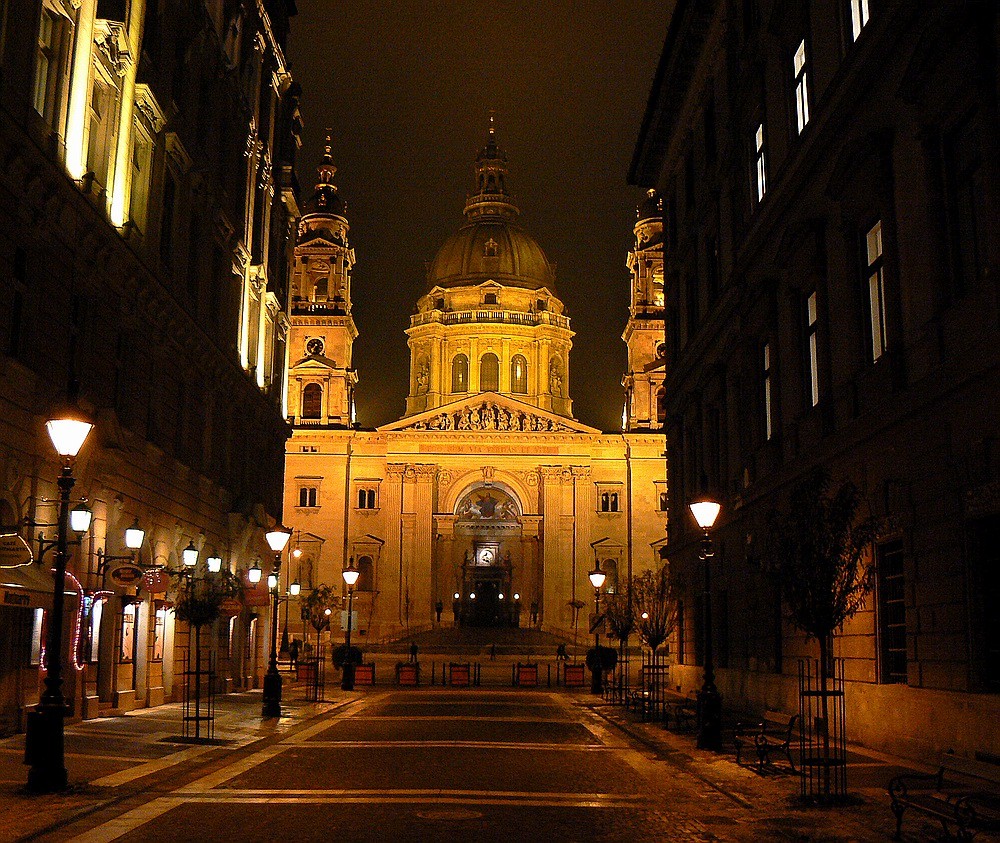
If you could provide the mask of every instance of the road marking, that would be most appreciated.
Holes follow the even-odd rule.
[[[170,811],[184,804],[187,800],[174,797],[161,797],[125,813],[120,816],[71,839],[75,843],[107,843],[127,834]]]
[[[153,773],[158,772],[197,757],[211,751],[217,747],[209,745],[192,747],[139,765],[91,781],[90,784],[97,786],[115,787],[123,785]]]
[[[567,751],[622,751],[617,747],[595,744],[531,743],[520,742],[455,740],[426,741],[414,740],[347,740],[335,741],[310,741],[301,748],[312,749],[397,748],[464,748],[494,750],[498,749],[531,751],[538,750]]]
[[[290,743],[283,743],[267,747],[245,758],[228,765],[222,769],[202,777],[177,790],[173,793],[182,794],[198,793],[213,789],[221,784],[234,778],[292,748],[294,745]]]

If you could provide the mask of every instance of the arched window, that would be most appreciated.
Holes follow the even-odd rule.
[[[357,591],[369,592],[374,591],[374,565],[371,556],[362,556],[357,562],[357,567],[360,573],[355,589]]]
[[[322,416],[322,388],[321,384],[311,383],[305,386],[302,391],[301,414],[301,418],[306,419],[320,419]]]
[[[499,391],[499,359],[494,353],[485,353],[481,359],[480,382],[480,391]]]
[[[466,355],[460,353],[454,357],[452,365],[452,393],[464,393],[468,391],[469,375],[469,362]]]
[[[515,355],[511,360],[511,393],[524,394],[528,393],[527,368],[527,360],[521,355]]]

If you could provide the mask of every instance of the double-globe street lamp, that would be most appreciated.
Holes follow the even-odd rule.
[[[353,595],[354,587],[360,577],[360,572],[355,566],[353,557],[351,557],[347,568],[343,570],[342,575],[348,590],[348,606],[344,661],[342,667],[342,690],[352,691],[354,686],[355,667],[351,652],[351,641],[353,610]]]
[[[62,461],[62,468],[58,478],[59,498],[52,612],[49,619],[46,647],[46,664],[45,689],[35,710],[28,717],[25,742],[25,761],[30,764],[26,788],[35,792],[55,792],[66,788],[69,779],[65,765],[64,730],[67,705],[62,690],[62,637],[65,582],[70,528],[81,537],[90,528],[91,512],[83,506],[70,509],[70,495],[75,482],[73,467],[77,456],[93,427],[93,423],[74,407],[48,420],[46,427],[51,440]]]
[[[722,704],[721,696],[715,684],[711,603],[711,559],[715,555],[710,532],[722,507],[719,503],[708,499],[691,502],[689,509],[703,534],[700,544],[699,556],[704,568],[704,591],[703,595],[704,625],[704,682],[698,697],[698,731],[697,744],[698,748],[721,752],[721,726]]]
[[[264,678],[263,691],[262,716],[266,718],[281,717],[282,680],[277,665],[278,592],[282,553],[291,536],[291,531],[281,527],[277,527],[265,533],[265,538],[275,557],[273,572],[269,574],[267,583],[271,594],[272,613],[271,618],[269,666]]]
[[[595,666],[592,670],[592,677],[591,692],[595,694],[603,693],[603,666],[600,654],[600,627],[601,621],[599,605],[602,588],[606,580],[606,574],[600,567],[599,563],[595,559],[595,569],[587,574],[595,591],[595,621],[594,625],[595,639],[595,648],[593,656]]]

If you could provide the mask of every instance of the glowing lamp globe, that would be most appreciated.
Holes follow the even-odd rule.
[[[345,582],[350,589],[355,585],[359,578],[360,572],[354,565],[352,561],[348,568],[344,569],[342,573]]]
[[[247,574],[248,581],[252,584],[256,585],[261,581],[262,575],[262,570],[259,564],[259,561],[255,561],[254,565],[248,569]]]
[[[222,566],[222,558],[218,556],[211,556],[207,558],[206,562],[209,573],[217,573],[221,572]]]
[[[294,596],[298,596],[301,591],[301,584],[296,580],[289,585],[289,591],[290,595]]]
[[[277,588],[278,582],[278,573],[273,572],[268,574],[267,581],[267,587],[272,590]]]
[[[460,598],[460,593],[456,592],[455,592],[453,596],[453,597],[455,600],[459,600]]]
[[[595,569],[588,574],[591,583],[595,590],[602,588],[606,580],[606,573],[595,566]]]
[[[136,520],[133,525],[125,530],[125,543],[127,548],[134,550],[140,549],[144,541],[145,533],[141,528]]]
[[[182,559],[184,566],[192,568],[197,564],[198,556],[198,551],[193,544],[193,542],[189,542],[189,544],[182,552]]]
[[[94,425],[76,408],[71,408],[46,422],[46,428],[55,449],[59,455],[65,458],[76,458]]]
[[[712,528],[716,520],[721,509],[721,504],[711,500],[692,501],[689,507],[696,521],[701,529],[706,531]]]
[[[265,539],[273,552],[279,554],[283,551],[291,536],[291,532],[284,528],[276,528],[265,533]]]
[[[92,518],[92,512],[88,507],[81,503],[72,509],[69,514],[70,526],[71,530],[76,533],[81,535],[86,533],[89,529]]]

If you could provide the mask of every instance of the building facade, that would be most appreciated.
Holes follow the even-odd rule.
[[[866,606],[835,639],[846,666],[849,737],[877,747],[916,756],[943,751],[1000,753],[1000,735],[990,725],[1000,716],[1000,631],[993,608],[1000,594],[1000,511],[998,310],[997,8],[993,3],[813,2],[680,0],[676,5],[632,165],[631,181],[660,189],[665,203],[666,412],[670,459],[669,561],[682,597],[677,676],[685,690],[700,686],[704,637],[698,533],[686,506],[707,491],[721,501],[711,592],[718,685],[729,708],[797,710],[796,660],[818,652],[782,618],[779,588],[765,578],[752,550],[770,511],[786,506],[788,488],[818,467],[861,488],[881,528],[871,561],[878,576]]]
[[[261,534],[280,516],[285,425],[283,405],[290,235],[298,214],[292,169],[299,127],[296,89],[283,54],[293,2],[219,0],[195,4],[160,0],[2,0],[0,9],[0,420],[0,533],[22,536],[37,558],[31,565],[0,569],[5,596],[0,618],[0,732],[22,728],[24,708],[37,700],[46,596],[31,571],[51,580],[37,537],[54,534],[57,462],[43,426],[55,400],[70,394],[97,422],[75,466],[76,494],[87,499],[94,514],[92,526],[71,554],[67,605],[66,692],[76,717],[178,700],[189,632],[173,615],[178,580],[155,575],[156,568],[180,568],[180,553],[189,545],[199,550],[198,576],[211,555],[238,572],[269,552]],[[251,683],[263,672],[264,634],[256,635],[255,608],[218,622],[210,635],[221,689]],[[144,544],[134,552],[125,546],[124,531],[135,524],[145,531]]]
[[[342,589],[341,569],[353,558],[361,572],[354,599],[360,640],[384,640],[440,623],[491,626],[517,624],[567,632],[586,624],[594,596],[587,574],[598,563],[608,572],[607,590],[658,563],[666,503],[664,440],[650,425],[649,410],[638,410],[623,433],[604,433],[572,418],[569,354],[573,335],[555,286],[555,273],[540,246],[520,225],[504,153],[492,127],[478,156],[461,226],[428,266],[427,288],[409,321],[410,385],[403,418],[371,431],[352,428],[355,391],[362,377],[351,366],[351,346],[357,334],[352,317],[350,273],[354,262],[345,205],[333,186],[329,149],[320,166],[316,194],[304,204],[293,268],[288,409],[293,431],[286,456],[286,520],[313,544],[287,576],[300,578],[304,591],[323,583]],[[657,392],[657,347],[646,334],[662,335],[662,256],[657,254],[661,224],[655,196],[641,207],[633,265],[632,311],[626,338],[632,377]]]

